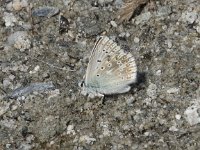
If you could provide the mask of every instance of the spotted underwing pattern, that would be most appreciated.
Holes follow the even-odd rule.
[[[97,96],[101,97],[105,95],[124,93],[129,91],[131,87],[130,84],[136,82],[137,70],[135,60],[131,53],[126,52],[118,46],[116,42],[113,41],[106,36],[101,36],[96,42],[93,48],[89,61],[84,79],[82,86],[82,94],[84,95],[88,95],[93,98],[93,97]]]

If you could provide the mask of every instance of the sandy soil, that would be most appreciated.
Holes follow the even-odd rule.
[[[63,149],[84,150],[92,149],[96,150],[109,149],[115,150],[144,149],[181,149],[195,150],[200,148],[200,39],[200,0],[165,0],[155,1],[155,8],[151,10],[148,4],[144,5],[136,15],[128,21],[120,24],[117,22],[116,15],[124,2],[120,0],[58,0],[44,1],[36,0],[32,1],[24,0],[2,0],[0,4],[0,128],[0,149],[19,150],[45,149],[52,150]],[[120,46],[134,54],[138,69],[138,81],[128,93],[116,95],[106,96],[103,103],[99,98],[90,99],[80,94],[81,89],[78,85],[84,76],[91,50],[96,40],[99,35],[105,35],[115,40]],[[14,98],[7,96],[20,87],[28,87],[35,83],[53,83],[54,89],[33,91],[24,95],[19,95]],[[61,13],[68,21],[66,30],[59,34],[59,17]],[[37,10],[46,8],[52,6],[45,10],[52,10],[53,15],[47,13],[43,16],[31,15]]]

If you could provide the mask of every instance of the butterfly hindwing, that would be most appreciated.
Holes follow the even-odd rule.
[[[114,42],[107,37],[100,37],[100,38],[96,43],[93,50],[91,55],[92,55],[89,62],[86,74],[86,80],[85,80],[87,88],[92,88],[98,92],[104,94],[123,93],[129,91],[130,87],[129,85],[134,82],[135,82],[136,78],[136,72],[137,70],[134,58],[133,57],[130,53],[126,53]]]

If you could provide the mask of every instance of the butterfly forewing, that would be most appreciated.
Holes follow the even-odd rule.
[[[104,59],[105,55],[109,54],[108,53],[108,50],[111,50],[107,48],[108,44],[108,42],[111,42],[117,46],[116,43],[115,43],[107,37],[100,36],[98,40],[96,42],[93,48],[89,61],[86,73],[86,77],[85,81],[86,85],[88,82],[92,82],[89,80],[91,80],[90,76],[97,71],[97,69],[100,65],[101,67],[102,60]]]

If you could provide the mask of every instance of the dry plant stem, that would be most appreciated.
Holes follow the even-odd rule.
[[[143,4],[147,3],[149,0],[133,0],[129,2],[126,2],[124,5],[119,11],[117,15],[117,16],[119,23],[122,23],[124,21],[128,21],[132,16],[136,8]]]

